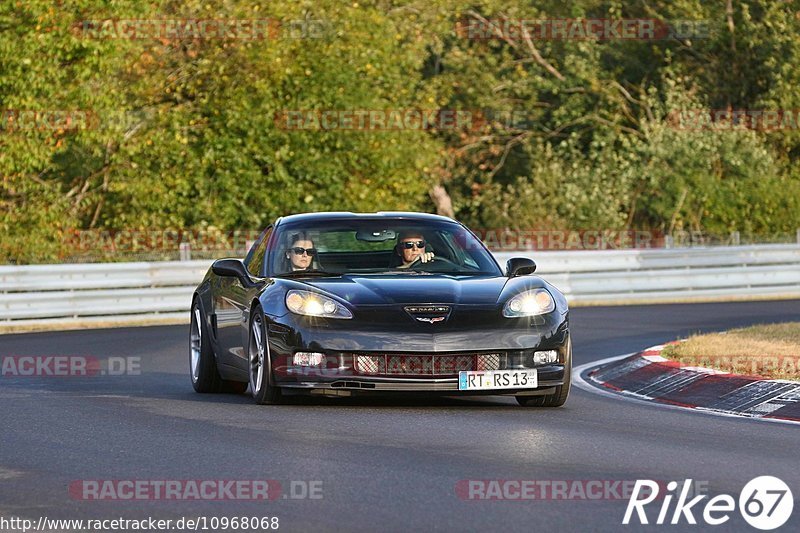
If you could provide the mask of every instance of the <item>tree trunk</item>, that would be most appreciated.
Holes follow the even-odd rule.
[[[435,184],[429,191],[429,195],[436,207],[437,214],[453,218],[455,217],[451,199],[445,188],[440,184]]]

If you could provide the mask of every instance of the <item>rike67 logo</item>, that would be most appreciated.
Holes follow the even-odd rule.
[[[637,480],[626,509],[622,523],[626,525],[630,524],[634,514],[640,524],[650,524],[644,508],[657,499],[661,499],[661,506],[655,524],[679,524],[684,520],[689,524],[697,524],[694,512],[701,513],[703,521],[707,524],[716,526],[724,524],[730,519],[730,515],[737,507],[737,503],[733,496],[726,494],[715,495],[702,505],[698,505],[708,495],[700,495],[689,499],[692,480],[687,478],[679,490],[677,481],[672,481],[666,484],[666,494],[659,494],[660,484],[651,480]],[[744,487],[738,497],[738,509],[745,521],[753,527],[762,530],[773,530],[785,524],[791,516],[794,503],[791,490],[781,479],[771,476],[760,476],[749,481]],[[670,517],[671,505],[676,495],[677,501]]]

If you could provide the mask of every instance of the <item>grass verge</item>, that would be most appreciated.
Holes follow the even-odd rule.
[[[775,379],[786,379],[800,381],[800,322],[784,323],[752,326],[719,333],[693,335],[686,341],[666,346],[661,354],[666,358],[678,361],[686,366],[699,366],[711,368],[734,374],[752,375]]]

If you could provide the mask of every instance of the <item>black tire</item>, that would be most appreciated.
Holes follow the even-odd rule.
[[[560,407],[566,402],[571,388],[572,354],[571,338],[567,338],[567,355],[565,363],[565,370],[564,383],[556,387],[554,392],[548,395],[536,396],[515,396],[519,405],[526,407]]]
[[[248,355],[248,367],[249,385],[252,396],[257,404],[277,404],[284,403],[280,388],[274,385],[274,379],[272,374],[271,361],[263,313],[261,307],[256,307],[251,314],[252,318],[249,330]]]
[[[248,384],[243,382],[223,380],[219,373],[208,333],[204,312],[199,299],[195,299],[191,313],[189,362],[190,370],[190,376],[194,390],[199,393],[218,393],[223,392],[240,394],[245,392]]]

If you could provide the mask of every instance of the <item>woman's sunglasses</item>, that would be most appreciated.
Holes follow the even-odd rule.
[[[401,244],[403,248],[407,249],[411,249],[415,247],[419,249],[424,249],[427,243],[423,240],[420,241],[414,241],[402,242]]]
[[[294,247],[290,249],[294,254],[299,255],[307,254],[308,256],[312,256],[316,255],[317,250],[314,248],[313,248]]]

